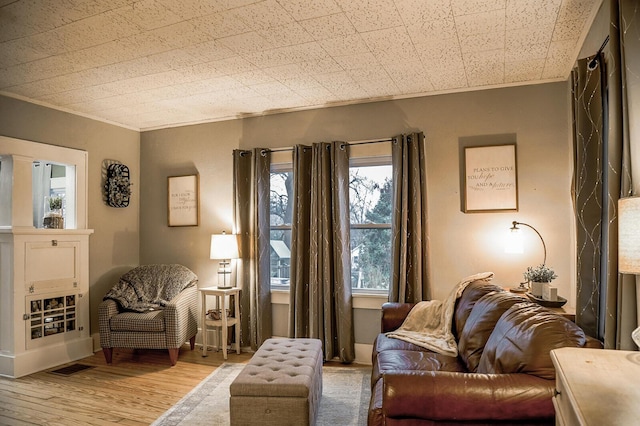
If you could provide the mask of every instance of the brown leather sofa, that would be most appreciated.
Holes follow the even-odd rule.
[[[441,355],[408,342],[388,337],[383,333],[397,329],[414,305],[409,304],[387,303],[382,308],[382,332],[376,339],[373,350],[372,391],[368,419],[368,425],[458,425],[462,424],[503,425],[513,424],[526,425],[554,424],[555,416],[552,400],[555,387],[555,372],[550,356],[550,350],[561,347],[601,347],[600,342],[585,335],[582,329],[569,320],[529,300],[524,296],[513,294],[487,281],[479,280],[468,285],[456,303],[452,327],[458,346],[458,357]]]

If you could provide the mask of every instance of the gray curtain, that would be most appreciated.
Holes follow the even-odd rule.
[[[233,150],[233,174],[234,224],[239,235],[240,253],[241,258],[238,263],[238,281],[242,289],[241,299],[242,343],[249,344],[254,351],[267,339],[272,336],[272,313],[270,293],[270,218],[269,214],[270,184],[270,151],[257,148],[252,151]]]
[[[424,136],[422,132],[396,136],[392,143],[392,162],[394,187],[393,194],[392,238],[392,275],[388,301],[395,302],[409,302],[413,303],[431,299],[428,269],[428,230],[426,184],[426,164],[424,144]]]
[[[350,269],[349,204],[349,168],[348,145],[340,142],[314,144],[310,146],[295,146],[293,158],[294,180],[294,202],[292,228],[290,300],[289,313],[289,337],[306,337],[317,338],[323,341],[325,361],[338,357],[342,363],[351,363],[355,358]]]
[[[575,161],[574,182],[574,203],[577,227],[577,298],[576,321],[589,335],[602,339],[606,348],[635,349],[630,333],[637,325],[637,295],[634,277],[619,274],[617,270],[617,202],[620,197],[632,195],[630,149],[629,140],[632,122],[629,107],[632,102],[640,102],[637,88],[639,44],[635,2],[630,0],[609,0],[611,20],[608,49],[592,57],[580,60],[573,72],[574,142]],[[630,59],[637,62],[630,68]],[[630,85],[630,77],[637,81]]]

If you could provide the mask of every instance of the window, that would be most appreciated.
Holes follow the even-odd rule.
[[[392,197],[393,188],[392,181],[392,168],[389,161],[367,159],[352,162],[350,169],[350,208],[351,230],[350,236],[351,250],[351,273],[352,289],[370,291],[375,290],[388,291],[391,275],[391,231]]]
[[[271,169],[270,184],[270,272],[272,288],[288,288],[290,275],[291,224],[293,205],[293,174],[291,164],[274,164]]]
[[[391,225],[392,203],[392,170],[390,156],[352,159],[350,169],[351,271],[351,281],[353,290],[357,292],[388,292],[391,275]],[[270,180],[270,267],[271,285],[273,289],[288,289],[290,276],[291,227],[293,204],[293,174],[290,164],[272,164]]]

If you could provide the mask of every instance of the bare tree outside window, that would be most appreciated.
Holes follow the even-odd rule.
[[[386,291],[389,286],[391,270],[390,260],[391,244],[391,223],[392,173],[390,164],[383,165],[362,165],[350,167],[350,175],[351,271],[352,289],[357,290],[373,290]],[[270,204],[271,285],[275,288],[285,288],[289,286],[290,268],[291,229],[293,203],[293,173],[290,166],[280,166],[272,170],[270,183],[271,187]]]

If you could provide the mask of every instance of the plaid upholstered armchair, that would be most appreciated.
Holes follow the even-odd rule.
[[[123,275],[118,282],[105,296],[99,307],[99,320],[100,342],[107,363],[112,364],[113,348],[152,349],[168,349],[171,364],[176,365],[180,347],[188,340],[193,351],[198,327],[197,322],[198,301],[197,296],[197,276],[189,269],[184,266],[175,264],[159,264],[157,265],[143,265],[135,268]]]

